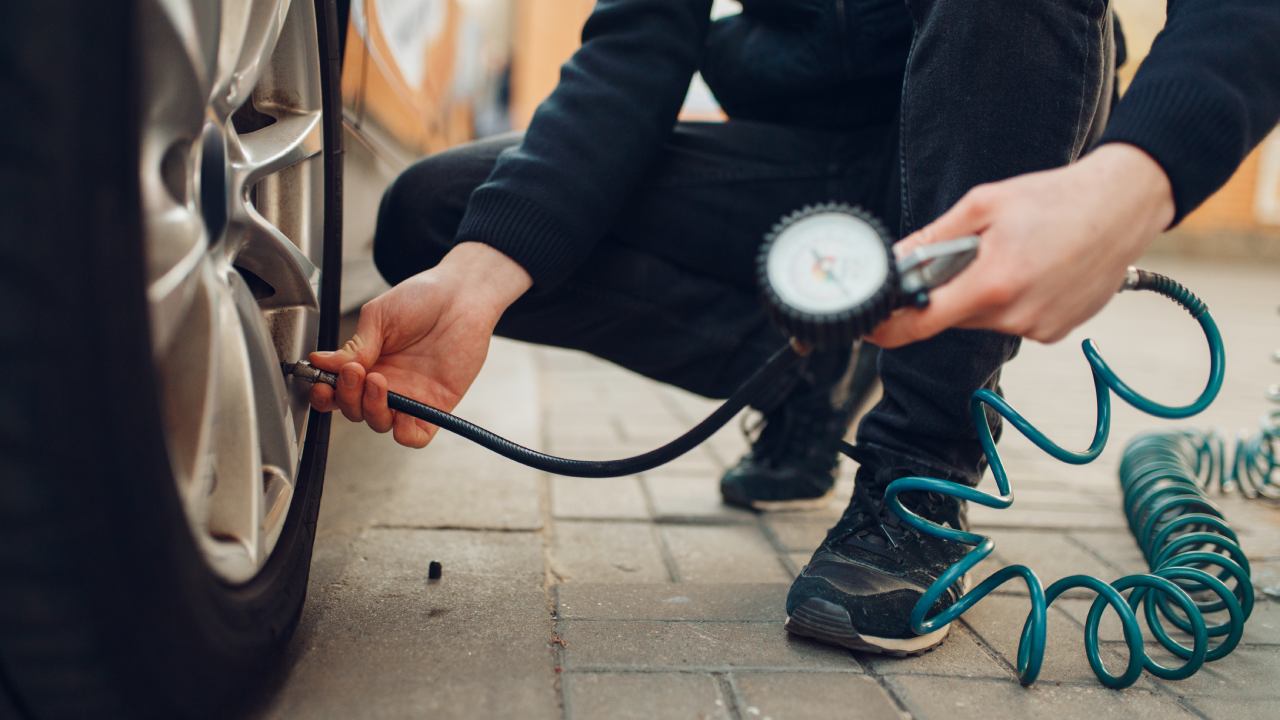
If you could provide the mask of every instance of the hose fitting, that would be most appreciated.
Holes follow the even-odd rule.
[[[336,374],[317,368],[304,359],[294,363],[281,363],[282,369],[286,377],[293,376],[313,384],[321,383],[336,387],[337,378]]]

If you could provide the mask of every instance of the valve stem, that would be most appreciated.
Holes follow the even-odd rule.
[[[282,371],[286,377],[296,377],[313,384],[321,383],[336,387],[337,378],[335,374],[315,367],[304,359],[294,363],[281,363]]]

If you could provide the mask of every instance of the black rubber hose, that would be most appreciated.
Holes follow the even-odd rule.
[[[567,476],[590,478],[627,476],[650,470],[678,458],[704,441],[722,427],[753,399],[775,382],[802,357],[789,344],[782,347],[719,407],[691,429],[663,446],[636,456],[612,460],[582,460],[557,457],[522,446],[455,415],[395,393],[388,393],[388,404],[391,409],[408,414],[461,436],[511,460],[545,472]],[[333,375],[326,373],[322,381],[330,380]]]

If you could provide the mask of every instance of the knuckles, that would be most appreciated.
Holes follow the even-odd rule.
[[[1070,333],[1070,329],[1066,327],[1053,327],[1053,328],[1037,329],[1031,337],[1034,340],[1046,344],[1051,344],[1056,343],[1064,339]]]
[[[985,215],[992,211],[998,203],[1002,195],[997,186],[990,184],[976,186],[964,195],[961,201],[970,215],[975,216]]]

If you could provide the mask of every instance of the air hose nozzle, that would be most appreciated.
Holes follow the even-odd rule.
[[[336,386],[337,376],[333,373],[317,368],[304,359],[294,363],[280,363],[285,377],[293,376],[314,384],[319,383]]]

